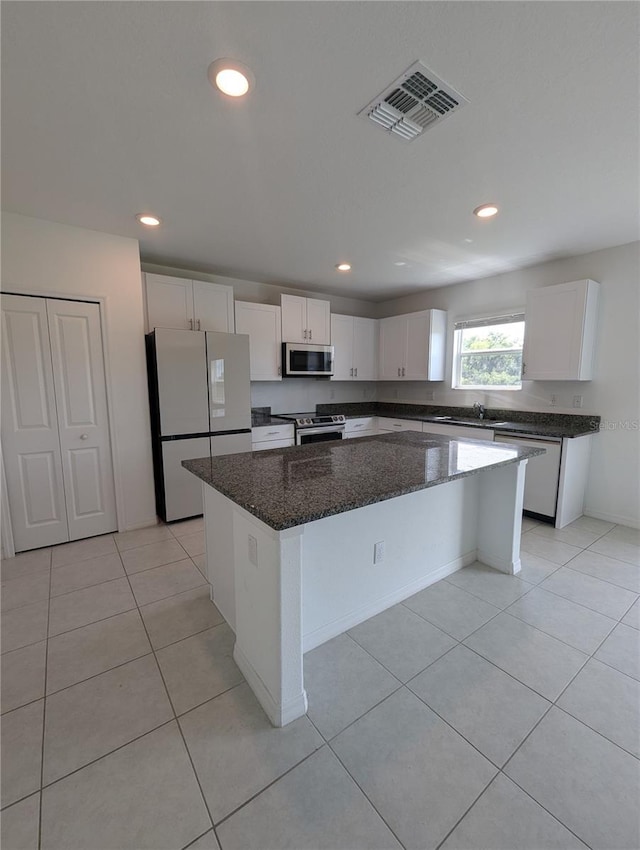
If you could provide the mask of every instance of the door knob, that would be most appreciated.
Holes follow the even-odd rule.
[[[88,434],[82,434],[81,436],[80,434],[80,439],[83,440],[87,440],[88,438]]]

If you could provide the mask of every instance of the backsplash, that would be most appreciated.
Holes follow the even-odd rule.
[[[372,401],[376,398],[376,382],[334,381],[324,379],[302,378],[287,378],[279,382],[251,382],[251,407],[264,407],[269,406],[274,414],[289,412],[303,412],[314,411],[317,404]]]

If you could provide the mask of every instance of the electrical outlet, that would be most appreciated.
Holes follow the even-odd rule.
[[[576,408],[582,408],[583,406],[583,396],[581,395],[574,395],[573,398],[573,407]]]
[[[257,567],[258,562],[257,540],[253,535],[248,535],[248,556],[250,563]]]
[[[385,545],[384,541],[379,541],[374,544],[374,564],[378,564],[384,560],[385,550]]]
[[[555,394],[551,394],[550,397],[550,404],[552,407],[557,406],[558,402],[558,396]]]

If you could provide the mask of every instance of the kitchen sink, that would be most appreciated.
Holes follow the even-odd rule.
[[[486,425],[492,427],[503,427],[509,424],[507,422],[501,421],[499,422],[486,419],[482,420],[475,418],[457,418],[449,416],[440,416],[432,418],[434,422],[440,422],[470,426]]]

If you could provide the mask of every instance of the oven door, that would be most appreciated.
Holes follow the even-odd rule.
[[[300,429],[296,431],[296,445],[307,445],[312,443],[327,442],[344,439],[345,425],[334,425],[336,426]]]
[[[284,353],[283,361],[285,365],[284,374],[288,376],[332,376],[334,369],[334,347],[330,346],[295,343],[283,343]]]

